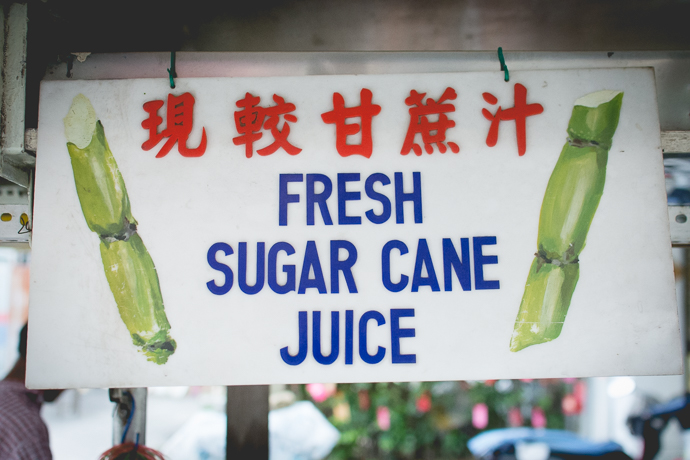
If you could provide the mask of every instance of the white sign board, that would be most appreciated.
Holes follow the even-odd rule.
[[[245,78],[177,79],[172,90],[165,79],[43,82],[41,97],[33,235],[28,386],[40,388],[445,380],[681,373],[681,353],[653,72],[649,69],[512,72],[508,83],[500,72],[482,73]]]

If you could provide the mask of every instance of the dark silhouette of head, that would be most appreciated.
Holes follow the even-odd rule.
[[[19,342],[18,346],[18,350],[21,358],[26,359],[27,353],[27,343],[28,327],[28,323],[25,323],[20,332]]]
[[[20,331],[19,338],[18,351],[20,355],[15,365],[6,378],[10,380],[18,380],[23,382],[25,380],[28,334],[28,323],[26,323]],[[54,389],[56,390],[43,390],[43,400],[47,402],[53,401],[60,395],[63,390]]]

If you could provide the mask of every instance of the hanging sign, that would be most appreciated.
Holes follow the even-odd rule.
[[[557,377],[681,373],[681,353],[653,72],[649,69],[512,72],[508,83],[500,72],[438,74],[182,79],[170,90],[165,79],[43,82],[41,94],[33,234],[28,383],[31,387],[87,387],[397,381]]]

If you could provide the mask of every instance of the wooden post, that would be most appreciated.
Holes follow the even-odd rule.
[[[227,390],[227,445],[226,456],[227,460],[249,459],[254,460],[268,460],[269,454],[268,414],[269,410],[269,386],[229,386]]]

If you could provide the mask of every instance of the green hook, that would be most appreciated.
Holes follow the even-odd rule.
[[[504,72],[504,81],[507,82],[509,81],[509,71],[504,59],[502,47],[498,47],[498,56],[500,63],[502,72],[503,70]]]
[[[175,88],[174,78],[178,76],[177,75],[175,69],[175,51],[171,51],[171,61],[170,68],[167,69],[169,76],[170,84],[170,88],[173,89]]]

